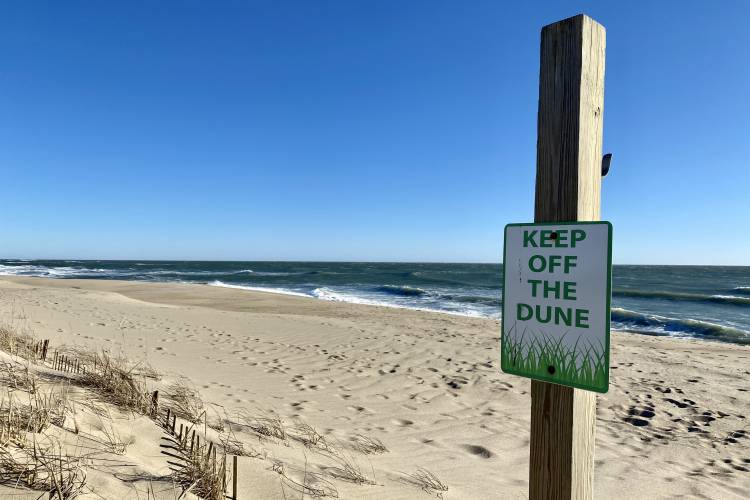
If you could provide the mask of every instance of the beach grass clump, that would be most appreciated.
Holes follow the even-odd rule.
[[[338,491],[334,485],[321,474],[308,470],[307,461],[305,463],[305,469],[297,471],[293,474],[283,461],[275,460],[272,465],[271,470],[279,475],[280,482],[282,486],[282,493],[286,499],[286,488],[293,492],[301,495],[301,499],[307,496],[311,498],[339,498]]]
[[[5,385],[10,391],[18,390],[30,393],[35,393],[38,388],[38,378],[34,371],[30,370],[28,364],[24,366],[14,362],[4,362],[0,364],[0,384]]]
[[[367,476],[355,462],[351,460],[340,460],[336,466],[326,468],[326,473],[330,475],[331,477],[348,482],[363,485],[373,485],[376,483]]]
[[[66,413],[69,408],[66,391],[59,392],[53,390],[46,392],[39,391],[28,395],[28,402],[22,402],[10,392],[7,398],[0,399],[0,447],[11,442],[23,447],[27,441],[28,433],[42,433],[51,425],[62,426],[64,422]]]
[[[261,438],[273,438],[282,441],[287,441],[287,436],[286,427],[282,419],[276,413],[263,413],[259,415],[251,414],[244,410],[240,415],[241,424],[249,428]]]
[[[229,455],[242,456],[257,458],[264,458],[265,454],[243,443],[231,432],[220,437],[220,442],[225,454]]]
[[[122,358],[115,358],[105,351],[98,353],[89,353],[89,359],[86,363],[89,367],[77,382],[81,385],[87,387],[102,396],[106,397],[106,400],[121,408],[143,414],[149,414],[151,410],[151,397],[147,390],[145,378],[137,374],[135,367]]]
[[[384,444],[379,439],[361,434],[356,434],[350,438],[350,440],[354,449],[364,454],[379,454],[388,452],[388,450]]]
[[[227,413],[223,406],[210,403],[207,404],[207,409],[204,413],[205,423],[208,427],[219,433],[224,433],[227,429],[227,424],[229,420]],[[223,417],[216,408],[220,406],[224,413]],[[209,419],[209,408],[213,416]]]
[[[220,432],[219,439],[221,447],[226,455],[245,456],[255,458],[266,458],[267,454],[265,450],[259,451],[238,439],[234,431],[234,427],[230,423],[224,430]],[[225,418],[229,423],[229,417]]]
[[[35,359],[37,355],[40,344],[31,330],[20,326],[5,323],[0,325],[0,350],[27,359]]]
[[[86,482],[86,476],[82,461],[79,457],[71,456],[63,452],[60,444],[54,442],[46,446],[41,446],[35,439],[31,447],[0,447],[0,484],[17,489],[22,488],[45,492],[39,498],[48,494],[50,498],[64,500],[76,498],[82,493]]]
[[[348,455],[340,448],[331,448],[327,454],[330,459],[336,464],[332,466],[325,467],[325,471],[330,477],[352,483],[363,485],[372,485],[376,482],[367,476],[362,470],[354,459]]]
[[[554,383],[602,390],[606,390],[608,383],[608,374],[604,347],[590,344],[583,346],[580,337],[574,344],[570,345],[564,342],[565,335],[554,338],[543,333],[535,336],[526,336],[526,330],[520,336],[513,325],[503,336],[501,355],[501,362],[504,371],[518,374]]]
[[[111,415],[107,418],[99,417],[99,429],[102,435],[102,440],[100,441],[111,454],[122,455],[127,451],[128,446],[132,443],[132,439],[128,440],[123,439],[120,433],[114,425],[111,419]]]
[[[299,422],[287,429],[287,435],[291,438],[301,443],[306,447],[311,448],[317,448],[325,450],[329,450],[329,446],[324,436],[319,433],[314,427],[306,423]]]
[[[188,380],[184,378],[180,378],[169,386],[167,390],[167,396],[172,400],[174,413],[178,416],[194,424],[200,422],[206,413],[203,401],[196,390],[190,384]]]
[[[418,487],[429,494],[434,494],[439,498],[443,498],[443,494],[449,490],[448,486],[439,479],[434,473],[423,467],[418,467],[414,473],[406,474],[403,479],[405,482],[414,486]]]

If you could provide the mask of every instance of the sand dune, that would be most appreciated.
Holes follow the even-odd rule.
[[[277,414],[288,428],[308,423],[348,455],[368,481],[362,485],[341,476],[338,463],[320,449],[305,446],[298,440],[262,439],[238,425],[237,437],[260,453],[260,457],[240,459],[241,498],[296,498],[274,468],[274,461],[283,463],[290,478],[314,472],[334,486],[341,498],[436,498],[438,490],[423,490],[414,474],[422,466],[436,475],[449,489],[441,494],[447,499],[525,498],[527,488],[529,413],[529,382],[499,371],[498,339],[500,328],[497,321],[407,310],[328,302],[304,298],[195,285],[7,277],[0,281],[0,320],[25,322],[42,338],[49,338],[53,346],[64,344],[107,350],[147,362],[165,375],[164,384],[186,375],[219,415],[233,416],[240,412]],[[614,332],[612,340],[612,388],[598,399],[595,491],[597,498],[747,498],[750,482],[750,347],[643,336]],[[380,440],[388,451],[368,454],[362,435]],[[128,498],[112,477],[110,486],[98,479],[97,489]],[[132,460],[159,460],[132,449]]]

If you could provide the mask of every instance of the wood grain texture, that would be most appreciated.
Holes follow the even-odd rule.
[[[535,218],[536,222],[591,220],[598,220],[600,216],[600,201],[605,49],[605,29],[587,16],[579,15],[542,28],[538,120],[536,193],[535,200]]]
[[[600,220],[602,126],[605,50],[605,29],[589,17],[579,15],[542,28],[539,94],[535,222]],[[532,389],[529,494],[530,500],[551,499],[593,499],[593,469],[596,397],[594,393],[532,380]]]

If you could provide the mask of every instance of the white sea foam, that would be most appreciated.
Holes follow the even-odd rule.
[[[14,266],[4,265],[0,264],[0,275],[11,275],[55,278],[78,277],[84,278],[91,277],[125,277],[134,274],[121,271],[99,268],[81,268],[66,266],[49,267],[42,265],[36,265],[30,264]]]
[[[48,268],[41,266],[30,265],[30,264],[15,266],[4,265],[0,264],[0,275],[15,275],[38,276],[43,276],[47,275]]]
[[[266,287],[261,287],[241,285],[235,285],[216,280],[207,284],[210,286],[223,287],[228,288],[262,292],[305,297],[310,298],[311,296],[307,294],[287,289]]]
[[[499,314],[488,315],[476,310],[467,307],[456,310],[448,310],[437,308],[430,308],[399,304],[360,296],[353,294],[338,291],[334,291],[326,287],[321,287],[313,289],[310,293],[306,293],[282,288],[276,288],[229,284],[218,280],[216,280],[207,284],[211,286],[245,290],[296,296],[336,302],[342,302],[365,305],[404,309],[416,310],[428,312],[435,312],[461,316],[476,317],[488,317],[499,319]]]
[[[460,316],[479,317],[489,317],[499,319],[499,313],[490,315],[485,314],[480,311],[467,307],[460,308],[456,310],[451,310],[440,308],[429,308],[397,303],[365,297],[347,293],[334,291],[326,287],[321,287],[313,290],[312,295],[316,298],[323,300],[341,302],[345,302],[365,305],[414,310],[429,312],[435,312]]]
[[[139,273],[137,274],[154,275],[168,275],[191,276],[205,276],[214,275],[218,273],[214,271],[184,271],[172,270],[166,269],[168,270],[159,270],[147,271],[143,273]]]

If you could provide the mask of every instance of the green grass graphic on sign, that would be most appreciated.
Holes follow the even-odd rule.
[[[555,338],[538,331],[536,336],[527,336],[526,331],[518,333],[515,322],[504,334],[502,343],[501,362],[503,371],[569,386],[605,390],[608,384],[607,362],[603,346],[594,346],[590,344],[579,349],[579,345],[568,346],[563,343],[564,336]]]

